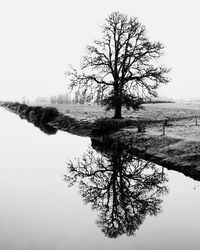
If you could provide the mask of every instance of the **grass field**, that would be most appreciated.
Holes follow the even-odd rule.
[[[152,120],[163,119],[166,117],[170,117],[174,118],[183,117],[200,116],[200,103],[165,103],[161,104],[147,104],[143,105],[144,109],[137,111],[123,109],[123,117],[127,117],[135,119],[139,118],[142,119],[147,119]],[[59,105],[41,104],[46,106],[52,106],[57,108],[62,114],[68,115],[77,119],[86,119],[95,120],[102,117],[113,117],[113,111],[106,111],[105,108],[97,105],[90,105],[84,104],[86,105],[77,104],[63,105]],[[39,103],[35,103],[35,105],[42,105]]]
[[[123,110],[123,117],[128,118],[145,121],[148,120],[152,121],[159,120],[163,120],[167,118],[186,118],[179,121],[172,121],[165,129],[166,135],[172,137],[177,138],[181,138],[185,140],[191,140],[200,141],[200,103],[190,103],[185,102],[183,103],[174,103],[152,104],[147,104],[143,105],[143,109],[135,112],[131,110]],[[94,121],[99,118],[106,117],[113,117],[113,111],[106,111],[103,107],[95,105],[73,105],[49,105],[57,108],[60,113],[64,114],[79,120],[85,120]],[[163,131],[163,126],[161,122],[156,124],[151,124],[146,127],[146,132],[150,134],[158,135],[162,135]],[[196,127],[196,121],[195,116],[199,117],[198,120],[198,124]],[[38,103],[34,105],[39,105]],[[132,128],[136,130],[136,128]]]

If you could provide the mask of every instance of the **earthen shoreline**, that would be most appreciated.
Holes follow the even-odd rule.
[[[175,138],[167,136],[148,134],[150,133],[138,133],[133,129],[128,126],[126,126],[116,131],[115,130],[105,134],[99,133],[99,129],[94,122],[91,122],[83,120],[76,120],[68,116],[59,113],[55,108],[51,108],[38,106],[29,106],[25,104],[8,102],[1,102],[0,106],[4,107],[9,110],[19,115],[22,119],[26,119],[35,124],[41,123],[50,126],[56,130],[61,130],[82,136],[88,136],[98,143],[110,147],[116,141],[123,144],[125,142],[130,144],[133,149],[135,156],[141,157],[143,159],[173,170],[180,172],[187,176],[191,177],[196,180],[200,180],[200,142],[196,141],[187,141],[180,138]],[[131,123],[132,127],[137,124]]]

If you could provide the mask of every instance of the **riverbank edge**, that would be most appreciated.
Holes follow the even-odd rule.
[[[79,118],[81,119],[76,119],[67,115],[60,113],[56,107],[42,106],[32,106],[16,102],[0,102],[0,106],[4,107],[17,114],[23,119],[25,119],[33,123],[45,123],[59,130],[65,131],[76,135],[83,136],[97,136],[111,133],[117,131],[122,128],[129,126],[138,126],[138,120],[128,119],[129,118],[123,119],[101,118],[97,119],[94,121],[90,121],[87,119]]]
[[[124,144],[125,149],[127,142],[130,148],[130,145],[135,156],[145,160],[162,166],[170,170],[174,170],[182,173],[186,176],[190,177],[196,180],[200,181],[200,143],[195,141],[185,141],[181,139],[164,136],[160,136],[152,135],[144,133],[137,133],[132,131],[131,129],[126,128],[111,134],[100,137],[92,137],[93,143],[100,143],[102,148],[102,143],[105,147],[109,147],[116,143]]]
[[[92,140],[109,147],[116,142],[121,143],[128,142],[131,144],[136,156],[140,157],[145,160],[152,162],[167,168],[181,172],[187,176],[189,176],[196,180],[200,180],[200,142],[196,141],[188,141],[178,138],[174,138],[166,136],[143,133],[138,133],[134,130],[127,127],[129,126],[138,125],[132,121],[126,120],[122,122],[114,121],[114,122],[110,119],[102,119],[98,121],[92,122],[84,120],[76,120],[68,116],[59,113],[57,108],[37,106],[29,106],[25,104],[9,102],[1,102],[0,105],[1,106],[19,115],[22,119],[26,119],[30,122],[34,123],[45,123],[57,129],[81,136],[89,136]]]
[[[0,106],[20,116],[21,119],[25,119],[29,122],[33,123],[34,125],[37,124],[46,124],[51,126],[57,129],[72,133],[77,135],[84,136],[90,136],[91,132],[91,130],[94,126],[94,124],[87,121],[81,120],[79,121],[69,116],[64,115],[60,113],[59,112],[56,108],[52,107],[35,106],[31,105],[24,104],[16,102],[0,102]]]

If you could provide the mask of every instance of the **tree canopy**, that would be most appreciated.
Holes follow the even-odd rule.
[[[164,46],[159,42],[150,42],[146,35],[146,28],[139,22],[137,18],[130,18],[126,15],[117,12],[113,12],[108,17],[102,27],[102,31],[103,37],[99,40],[94,40],[93,45],[87,46],[87,53],[83,58],[80,70],[71,67],[71,69],[66,73],[70,80],[70,87],[78,89],[89,96],[96,99],[100,99],[102,104],[106,105],[107,109],[114,109],[115,111],[114,118],[121,118],[122,106],[126,106],[128,108],[138,109],[146,97],[153,97],[157,96],[157,88],[162,84],[168,83],[169,79],[167,76],[169,69],[158,64],[158,60],[163,54]]]

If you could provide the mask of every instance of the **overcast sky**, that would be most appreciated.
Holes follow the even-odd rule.
[[[113,11],[118,11],[133,17],[138,17],[139,21],[146,26],[147,34],[151,41],[161,41],[165,46],[165,55],[162,62],[172,69],[170,75],[171,83],[159,90],[160,95],[176,98],[188,98],[200,96],[200,80],[199,78],[200,66],[199,60],[200,56],[200,17],[199,12],[200,8],[200,4],[198,0],[193,0],[187,1],[181,0],[115,0],[74,0],[70,1],[64,0],[1,0],[0,6],[0,100],[8,99],[10,100],[19,99],[23,96],[33,99],[38,96],[49,96],[55,94],[66,92],[67,84],[67,80],[64,74],[69,64],[78,66],[81,58],[84,54],[86,45],[92,43],[93,39],[97,38],[101,36],[101,31],[100,27],[104,22],[105,18]]]

